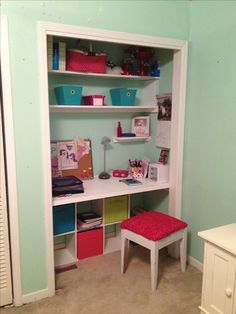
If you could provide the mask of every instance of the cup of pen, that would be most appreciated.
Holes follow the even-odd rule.
[[[129,160],[130,174],[133,178],[138,179],[144,178],[143,177],[143,171],[142,162],[139,160]]]

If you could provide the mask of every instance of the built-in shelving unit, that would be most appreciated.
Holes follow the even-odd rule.
[[[47,239],[48,243],[49,277],[49,295],[55,294],[54,266],[59,267],[72,264],[78,261],[77,230],[77,212],[81,203],[86,202],[93,203],[93,209],[105,217],[106,211],[105,201],[109,198],[114,198],[128,195],[128,206],[127,217],[129,217],[130,205],[130,199],[133,194],[152,191],[169,190],[169,213],[180,218],[181,212],[182,168],[185,92],[187,69],[187,41],[134,34],[130,34],[52,23],[40,22],[39,28],[40,48],[40,84],[43,113],[42,137],[44,144],[45,205],[45,230],[48,230]],[[128,186],[118,180],[119,178],[112,178],[108,180],[100,180],[96,178],[84,181],[84,193],[52,198],[51,191],[51,177],[49,165],[51,161],[50,148],[50,116],[52,124],[63,115],[59,129],[63,127],[62,123],[69,123],[72,115],[65,115],[69,113],[77,113],[72,119],[79,119],[80,113],[88,113],[81,116],[84,120],[89,119],[89,113],[141,113],[149,114],[158,112],[156,96],[159,91],[159,77],[128,75],[101,74],[81,72],[48,70],[47,49],[47,36],[54,36],[62,40],[66,39],[70,43],[79,39],[90,42],[112,46],[114,52],[124,51],[124,46],[136,45],[155,49],[171,50],[173,54],[170,64],[173,60],[172,83],[172,96],[173,101],[172,112],[170,154],[170,182],[157,182],[146,179],[139,186]],[[64,85],[76,84],[85,86],[83,95],[105,95],[105,106],[57,106],[53,89],[59,84]],[[56,206],[75,203],[75,231],[53,236],[52,224],[52,206]],[[103,219],[103,232],[104,246],[103,253],[111,252],[120,248],[120,237],[119,226],[121,218],[109,223]],[[134,106],[112,106],[109,89],[123,87],[129,88],[137,88],[137,101]],[[143,138],[124,138],[120,139],[113,137],[114,142],[120,143],[131,142],[134,147],[136,141],[148,141],[151,137]],[[116,237],[110,237],[112,228],[114,224],[116,231]],[[113,116],[125,116],[124,115],[106,115],[106,119],[114,119]],[[64,247],[56,244],[65,238]],[[102,116],[91,115],[91,119],[98,119]],[[61,249],[53,250],[53,240],[56,247]],[[117,149],[122,149],[120,145],[113,145]],[[142,147],[142,142],[136,148]],[[121,146],[127,148],[128,144]],[[106,238],[106,230],[109,235]],[[119,46],[118,50],[114,49]]]

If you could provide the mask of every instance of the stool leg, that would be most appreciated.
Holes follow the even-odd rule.
[[[123,230],[121,230],[121,274],[125,273],[124,272],[124,267],[125,251],[126,241],[127,241],[124,234]]]
[[[186,259],[187,243],[187,229],[186,227],[183,231],[183,237],[180,241],[180,255],[181,267],[181,271],[184,272],[186,271]]]
[[[158,242],[154,242],[153,240],[153,243],[151,247],[150,258],[151,256],[151,286],[153,292],[155,290],[157,285],[158,267],[158,261],[159,253]]]

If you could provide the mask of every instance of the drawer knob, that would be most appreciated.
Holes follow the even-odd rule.
[[[229,288],[227,288],[225,292],[226,296],[230,298],[232,295],[232,290]]]

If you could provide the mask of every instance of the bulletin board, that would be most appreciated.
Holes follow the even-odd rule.
[[[93,177],[92,151],[91,142],[89,139],[83,139],[78,137],[73,140],[65,141],[55,141],[51,142],[51,161],[52,177],[64,176],[68,176],[72,175],[78,178],[83,179],[92,179]]]

